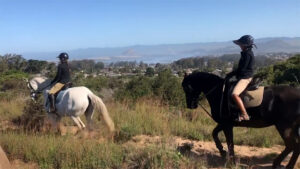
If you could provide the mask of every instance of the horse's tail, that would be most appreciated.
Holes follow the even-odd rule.
[[[105,122],[108,127],[110,131],[110,132],[114,132],[115,128],[114,123],[109,115],[109,114],[106,107],[101,98],[100,98],[94,94],[92,93],[91,92],[88,96],[90,99],[93,106],[100,110]]]

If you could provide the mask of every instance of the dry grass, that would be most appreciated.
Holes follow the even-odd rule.
[[[142,134],[149,135],[159,135],[164,137],[177,136],[197,140],[212,140],[211,133],[216,124],[201,109],[193,110],[181,110],[163,105],[156,100],[147,99],[145,100],[139,100],[136,104],[112,102],[106,102],[107,107],[112,118],[115,123],[117,131],[115,139],[116,143],[107,142],[101,143],[95,139],[86,139],[70,136],[57,136],[52,134],[40,133],[27,133],[22,130],[6,132],[1,133],[0,143],[7,153],[10,159],[21,159],[25,161],[37,162],[40,168],[199,168],[206,164],[188,159],[179,154],[174,150],[168,148],[163,145],[157,145],[139,149],[133,146],[123,146],[123,144],[134,136]],[[277,144],[283,144],[275,128],[255,129],[235,128],[234,133],[235,143],[267,147]],[[16,98],[13,100],[0,102],[0,110],[1,120],[11,120],[22,115],[23,108],[26,102],[24,98]],[[99,113],[95,113],[94,120],[94,128],[101,131],[99,136],[104,138],[108,131]],[[70,125],[75,125],[69,118],[64,118],[64,123]],[[225,141],[223,134],[220,134],[222,141]],[[30,115],[30,109],[24,109]]]
[[[19,96],[15,96],[14,99],[1,99],[0,104],[0,110],[1,120],[10,120],[19,116],[23,113],[23,107],[24,109],[26,99],[29,99],[23,95],[17,95]]]

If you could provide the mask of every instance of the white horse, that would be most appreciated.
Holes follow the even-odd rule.
[[[88,129],[91,129],[92,118],[95,108],[100,110],[104,120],[110,131],[110,132],[114,132],[114,124],[110,117],[106,107],[102,100],[97,96],[91,92],[88,88],[84,87],[75,87],[62,91],[60,91],[56,99],[56,113],[47,113],[49,118],[54,126],[60,127],[60,121],[62,117],[66,116],[70,116],[79,128],[80,129],[85,129],[85,124],[81,121],[80,116],[84,114],[87,121],[87,125]],[[51,80],[44,77],[36,77],[27,82],[27,84],[31,91],[31,98],[35,101],[37,93],[42,92],[44,96],[44,105],[46,110],[49,110],[48,93],[50,88],[50,84]]]

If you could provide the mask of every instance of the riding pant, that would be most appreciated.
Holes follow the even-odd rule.
[[[53,95],[57,93],[63,88],[65,84],[61,83],[56,83],[51,89],[49,92],[49,94]]]
[[[249,79],[240,79],[234,88],[232,93],[233,95],[237,95],[239,96],[247,87],[250,82],[251,82],[252,78],[247,78]]]

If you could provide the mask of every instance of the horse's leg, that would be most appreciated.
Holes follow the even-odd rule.
[[[226,156],[226,151],[224,150],[222,145],[219,139],[218,134],[222,129],[223,131],[223,127],[222,126],[218,124],[214,129],[212,133],[213,138],[215,142],[216,146],[218,149],[222,157],[225,158]]]
[[[56,120],[57,118],[57,128],[59,132],[61,135],[65,135],[66,134],[66,130],[64,126],[61,122],[62,117],[61,116],[57,116]]]
[[[235,162],[234,151],[233,135],[233,126],[225,126],[223,130],[225,135],[228,148],[229,156],[230,160],[234,160],[232,161]]]
[[[281,153],[278,157],[277,156],[273,163],[273,168],[275,168],[279,167],[281,163],[284,159],[292,150],[290,147],[286,147]]]
[[[78,117],[72,116],[71,117],[72,119],[79,128],[81,131],[82,127],[80,123],[77,118]]]
[[[298,159],[300,152],[300,141],[299,143],[300,136],[298,136],[297,130],[298,130],[297,126],[291,131],[290,132],[293,143],[292,144],[293,149],[293,153],[291,158],[287,166],[285,167],[289,169],[295,168],[294,167]]]
[[[47,116],[51,124],[51,129],[54,130],[52,129],[59,130],[58,128],[57,117],[55,114],[51,113],[47,113]]]
[[[273,162],[273,168],[279,167],[281,163],[286,157],[293,149],[293,142],[292,137],[287,133],[290,129],[291,131],[290,127],[286,127],[286,125],[277,125],[279,124],[275,125],[280,135],[284,141],[286,147],[281,153]]]
[[[94,106],[93,108],[92,104],[89,104],[89,105],[85,113],[85,115],[87,123],[87,127],[90,132],[92,129],[92,119],[94,112]]]
[[[78,115],[77,119],[81,125],[83,129],[86,127],[84,123],[82,121]]]
[[[297,143],[297,145],[295,145],[293,153],[291,158],[287,166],[285,167],[288,169],[293,169],[298,159],[300,152],[300,143]]]

